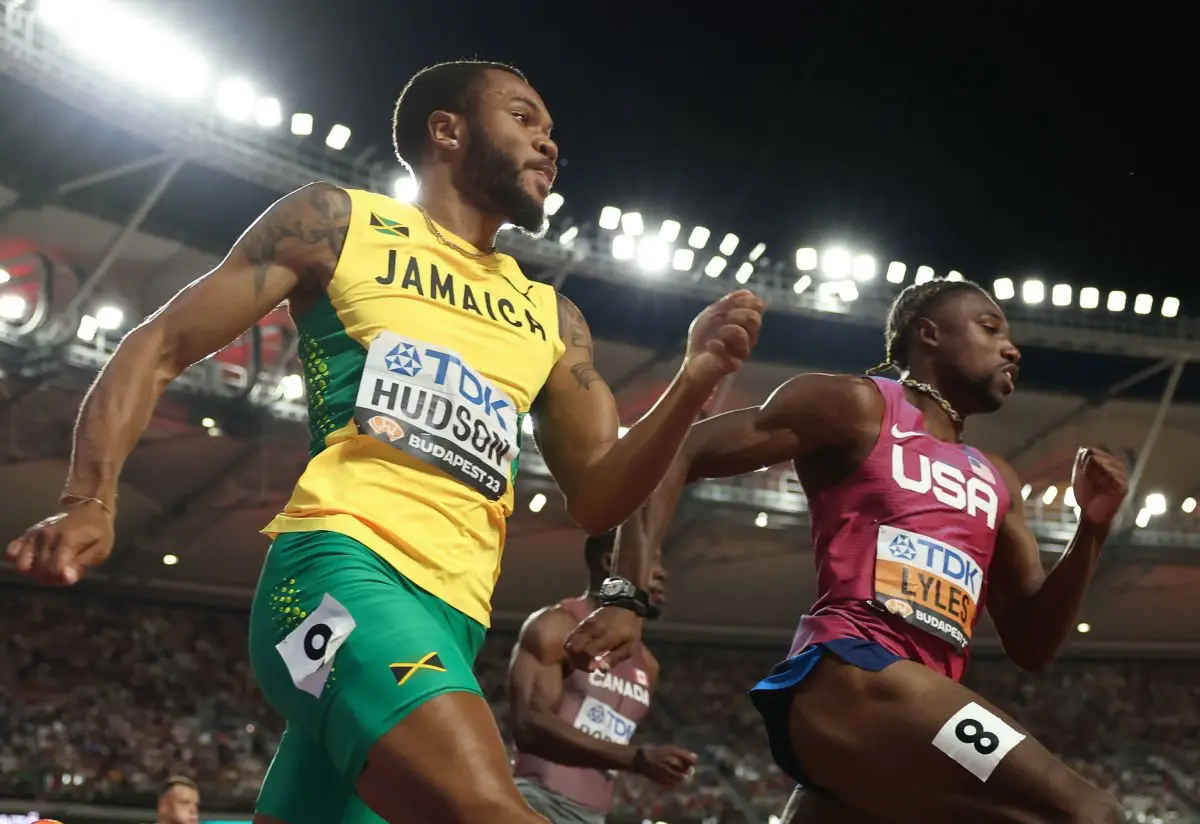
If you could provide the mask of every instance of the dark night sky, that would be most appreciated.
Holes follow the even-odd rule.
[[[1186,316],[1200,317],[1200,286],[1195,279],[1199,131],[1193,114],[1200,71],[1185,4],[1111,2],[1040,4],[923,2],[824,2],[744,6],[744,15],[690,13],[691,4],[493,3],[344,0],[121,0],[187,37],[211,62],[219,78],[238,74],[283,102],[285,112],[310,111],[317,117],[316,145],[335,121],[353,127],[352,155],[374,146],[378,158],[390,157],[390,118],[394,97],[413,72],[436,61],[476,56],[510,62],[525,71],[551,107],[563,160],[558,186],[570,217],[591,223],[604,203],[739,235],[745,245],[767,242],[767,257],[791,261],[796,247],[839,244],[880,258],[958,271],[986,285],[1000,275],[1179,296]],[[60,111],[58,129],[45,130],[38,102],[6,85],[14,122],[0,131],[0,178],[25,192],[96,170],[78,140],[86,134],[93,154],[129,141],[128,135]],[[149,218],[146,229],[221,253],[278,193],[190,166]],[[647,293],[632,272],[628,290],[573,276],[563,290],[582,307],[599,337],[676,347],[697,305],[670,294]],[[879,361],[880,332],[824,322],[769,322],[758,351],[764,359],[859,371]],[[1027,350],[1022,385],[1077,392],[1093,391],[1144,366],[1134,360]],[[129,184],[83,191],[72,203],[78,208],[120,217],[132,211],[148,182],[131,178]],[[1200,369],[1185,374],[1180,397],[1200,399]],[[1159,387],[1150,381],[1134,394],[1153,395]]]
[[[764,240],[773,255],[787,258],[797,246],[842,241],[849,247],[990,282],[999,273],[1196,295],[1193,278],[1197,129],[1192,120],[1198,66],[1182,11],[1165,13],[1166,3],[996,4],[908,2],[775,4],[793,11],[764,13],[768,5],[743,6],[747,14],[685,12],[692,4],[394,2],[289,0],[208,0],[204,4],[155,1],[156,13],[187,31],[218,68],[243,73],[296,109],[314,111],[320,123],[345,122],[356,131],[351,149],[388,145],[390,102],[412,71],[436,61],[474,55],[512,62],[525,71],[550,105],[565,161],[559,185],[573,216],[593,219],[604,202],[738,233],[748,243]],[[1051,7],[1087,11],[1050,14]]]

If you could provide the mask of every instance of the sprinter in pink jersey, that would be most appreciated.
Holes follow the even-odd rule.
[[[1036,671],[1050,663],[1071,631],[1104,541],[1128,490],[1125,469],[1117,460],[1095,449],[1079,450],[1072,480],[1081,518],[1074,538],[1053,571],[1043,571],[1037,542],[1023,516],[1017,476],[1006,463],[962,443],[963,418],[997,410],[1014,388],[1020,357],[1001,309],[984,290],[970,282],[935,280],[905,288],[892,307],[886,329],[886,360],[875,372],[897,367],[902,379],[808,374],[787,381],[759,408],[727,413],[694,425],[674,467],[645,508],[622,528],[618,547],[647,554],[659,541],[685,483],[702,478],[732,476],[791,460],[808,497],[818,586],[818,600],[801,620],[788,657],[750,692],[765,721],[775,762],[801,785],[785,811],[785,824],[888,822],[899,824],[1046,822],[1114,824],[1125,819],[1117,801],[1070,770],[1003,713],[958,682],[967,664],[974,628],[986,604],[1008,656],[1021,668]],[[627,641],[586,620],[566,644],[573,660],[600,667],[616,664]]]
[[[589,575],[587,592],[536,612],[524,624],[512,657],[509,673],[509,697],[517,754],[514,770],[517,787],[530,806],[555,824],[602,824],[611,807],[618,772],[635,772],[667,787],[681,782],[696,764],[697,755],[674,745],[651,746],[630,741],[635,731],[649,713],[659,674],[659,663],[640,642],[631,646],[629,657],[607,670],[574,669],[567,663],[564,641],[577,625],[602,605],[601,589],[613,569],[614,532],[587,538],[584,551]],[[656,619],[665,601],[665,576],[658,551],[650,560],[646,591],[647,617]]]

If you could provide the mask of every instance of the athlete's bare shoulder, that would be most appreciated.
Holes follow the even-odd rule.
[[[344,246],[351,216],[351,198],[343,188],[327,182],[320,181],[303,186],[277,201],[252,225],[238,242],[238,249],[254,268],[254,282],[257,291],[265,284],[270,266],[285,266],[303,276],[316,276],[325,284],[332,275]]]
[[[789,418],[795,425],[806,429],[820,424],[828,434],[859,429],[863,423],[878,418],[883,406],[882,396],[871,378],[856,375],[821,373],[805,373],[791,378],[779,387],[766,404],[775,408],[781,417]]]

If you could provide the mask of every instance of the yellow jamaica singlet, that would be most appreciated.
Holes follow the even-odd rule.
[[[558,328],[557,299],[552,287],[527,280],[514,259],[498,253],[476,261],[459,254],[432,234],[421,211],[383,195],[348,189],[352,207],[347,237],[327,293],[312,310],[294,318],[308,400],[311,458],[286,508],[263,530],[267,534],[328,530],[342,533],[370,547],[414,583],[487,627],[504,544],[506,518],[512,511],[523,419],[563,350]],[[443,238],[474,252],[469,244],[438,226]]]

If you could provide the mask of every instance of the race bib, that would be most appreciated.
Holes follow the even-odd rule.
[[[573,725],[577,729],[595,738],[624,745],[628,745],[637,727],[635,722],[617,712],[606,704],[591,697],[586,697],[579,709]]]
[[[875,601],[878,606],[918,628],[946,641],[961,651],[969,644],[983,578],[982,570],[973,558],[953,546],[917,533],[880,525],[878,536],[875,571]]]
[[[507,493],[513,465],[519,455],[517,410],[508,396],[453,351],[384,331],[370,344],[356,401],[355,418],[361,432],[417,458],[455,478],[491,500],[501,499]]]

